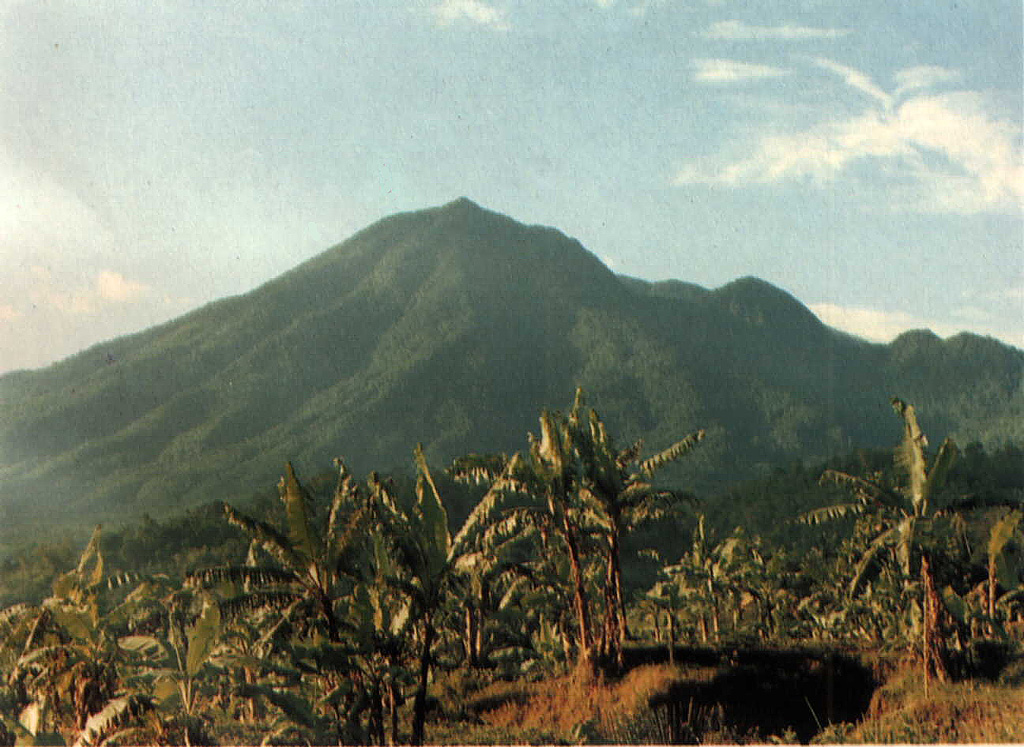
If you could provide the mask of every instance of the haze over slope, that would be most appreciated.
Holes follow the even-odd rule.
[[[159,327],[97,346],[43,370],[0,376],[0,519],[10,528],[60,510],[62,517],[98,519],[160,511],[213,499],[238,499],[273,483],[286,459],[311,473],[341,454],[357,472],[406,466],[414,443],[422,440],[431,459],[442,462],[467,451],[519,450],[541,407],[567,406],[578,383],[622,441],[642,436],[653,449],[699,427],[709,430],[708,442],[687,466],[688,477],[708,481],[739,477],[783,461],[818,458],[860,446],[891,445],[899,436],[887,400],[895,394],[917,404],[933,441],[951,433],[961,440],[1024,441],[1023,351],[967,333],[943,341],[928,332],[907,333],[888,345],[870,344],[826,327],[797,300],[763,281],[747,277],[712,291],[681,282],[650,283],[613,274],[577,242],[550,228],[525,226],[462,199],[445,206],[387,218],[251,293],[217,302]]]

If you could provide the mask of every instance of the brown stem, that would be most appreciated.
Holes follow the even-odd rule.
[[[569,522],[568,517],[563,515],[562,528],[562,533],[569,550],[570,565],[574,589],[574,597],[579,629],[579,663],[591,663],[593,659],[593,644],[589,612],[586,600],[583,577],[578,546],[574,532]]]
[[[412,745],[422,745],[424,740],[426,709],[426,701],[430,662],[430,651],[435,631],[429,616],[424,621],[423,638],[420,661],[418,685],[415,695],[413,710],[412,735],[410,741]]]

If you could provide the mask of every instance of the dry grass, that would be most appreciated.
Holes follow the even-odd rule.
[[[715,669],[660,665],[639,666],[619,680],[565,675],[539,682],[465,681],[449,685],[445,718],[433,724],[428,738],[436,743],[492,744],[616,743],[621,744],[666,743],[674,737],[701,743],[794,742],[796,736],[790,731],[772,737],[737,731],[719,710],[681,715],[692,731],[673,733],[667,709],[649,707],[681,684],[710,681],[717,673]],[[999,684],[975,681],[946,684],[933,683],[926,699],[919,667],[886,660],[876,664],[886,683],[875,694],[868,714],[858,724],[835,724],[814,738],[815,743],[1024,743],[1024,661]]]
[[[528,699],[510,701],[483,716],[486,722],[499,727],[521,727],[547,730],[567,737],[582,724],[605,731],[646,707],[651,697],[665,691],[684,676],[682,671],[674,667],[654,665],[633,669],[619,682],[608,682],[599,677],[564,676],[531,685]]]
[[[925,696],[919,668],[900,669],[875,695],[868,716],[859,724],[842,734],[822,735],[834,737],[853,743],[1024,743],[1024,687],[969,681],[950,684],[932,683],[928,697]]]
[[[467,743],[554,743],[647,741],[637,723],[650,716],[650,698],[666,693],[676,682],[707,678],[711,673],[661,665],[652,665],[635,668],[620,680],[609,681],[599,676],[564,675],[539,682],[494,682],[473,693],[467,693],[461,709],[466,719],[459,724],[450,724],[452,741]],[[449,729],[442,728],[431,732],[431,741],[446,742]]]

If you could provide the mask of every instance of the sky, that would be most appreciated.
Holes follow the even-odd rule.
[[[1024,209],[1022,10],[1021,0],[967,0],[894,3],[889,0],[301,0],[0,0],[0,372],[44,366],[93,344],[170,319],[215,299],[249,291],[388,214],[439,205],[461,196],[527,223],[551,225],[578,239],[616,272],[652,280],[675,278],[712,288],[751,274],[795,294],[828,324],[882,342],[910,328],[930,328],[943,337],[968,329],[1024,348]]]

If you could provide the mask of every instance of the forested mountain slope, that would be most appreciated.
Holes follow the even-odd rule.
[[[575,240],[551,228],[526,226],[462,199],[444,206],[388,218],[248,294],[216,302],[166,324],[91,348],[48,368],[0,376],[0,521],[11,530],[45,516],[89,521],[161,512],[214,499],[238,499],[275,481],[286,459],[313,473],[343,455],[356,473],[407,467],[417,440],[438,464],[463,453],[520,450],[542,407],[568,406],[577,383],[621,438],[643,437],[655,449],[699,427],[709,436],[678,477],[700,486],[754,474],[773,464],[822,458],[860,446],[892,446],[893,428],[889,398],[895,394],[918,406],[924,428],[936,440],[948,435],[995,444],[1024,439],[1023,351],[967,333],[943,341],[928,332],[907,333],[889,345],[871,344],[828,328],[792,296],[756,278],[743,278],[714,290],[676,281],[653,283],[615,275]]]

